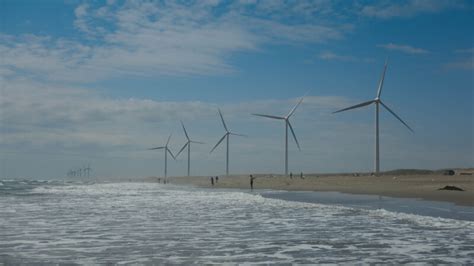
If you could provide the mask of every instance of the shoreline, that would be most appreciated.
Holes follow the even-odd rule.
[[[289,191],[328,192],[338,192],[359,195],[371,195],[384,196],[398,198],[409,198],[443,202],[449,202],[457,205],[474,207],[474,175],[459,175],[449,176],[438,174],[414,175],[351,176],[349,175],[308,175],[301,179],[299,175],[292,178],[279,175],[267,175],[260,174],[252,176],[257,177],[254,181],[254,189],[265,189]],[[169,177],[169,183],[179,185],[187,185],[205,188],[211,188],[250,189],[250,180],[248,175],[234,175],[230,176],[219,176],[219,181],[211,185],[210,177],[195,176],[187,177]],[[455,186],[463,189],[464,191],[437,190],[446,186]],[[157,182],[157,178],[153,177],[147,179],[152,182]]]

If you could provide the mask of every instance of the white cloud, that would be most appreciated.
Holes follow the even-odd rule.
[[[349,55],[345,55],[337,54],[331,51],[322,51],[318,56],[318,58],[329,61],[333,61],[352,62],[367,62],[365,63],[373,62],[374,60],[370,58],[360,58],[355,56]]]
[[[145,146],[153,141],[150,133],[142,132],[148,130],[156,130],[158,125],[164,125],[178,121],[215,120],[217,105],[212,103],[205,103],[197,101],[183,102],[162,102],[146,99],[107,99],[89,90],[80,88],[48,85],[24,80],[12,80],[1,89],[0,108],[2,112],[0,123],[3,132],[0,145],[13,145],[26,139],[33,144],[40,144],[61,142],[66,147],[68,143],[85,144],[92,144],[106,147],[113,151],[115,145],[128,145],[132,143]],[[292,99],[288,101],[275,100],[246,102],[221,106],[226,112],[226,116],[233,117],[249,116],[250,110],[265,112],[272,112],[283,103],[289,107],[298,99]],[[335,97],[313,97],[306,98],[305,104],[309,106],[315,105],[319,108],[332,108],[346,102],[343,98]],[[128,137],[122,132],[128,132]]]
[[[356,61],[356,59],[354,56],[340,55],[334,53],[329,51],[325,51],[321,53],[320,52],[319,58],[326,60],[330,60],[345,61]]]
[[[337,25],[315,20],[307,16],[297,23],[285,23],[286,5],[274,5],[271,16],[265,19],[249,13],[239,5],[231,5],[217,16],[212,9],[217,5],[221,5],[220,1],[211,1],[188,4],[133,1],[127,2],[120,6],[112,5],[97,6],[93,3],[79,5],[74,11],[76,17],[74,23],[76,29],[83,33],[86,41],[28,35],[24,36],[3,36],[0,43],[0,51],[4,56],[0,66],[22,75],[26,74],[45,80],[88,82],[126,75],[153,76],[160,75],[209,75],[230,73],[235,71],[228,59],[237,52],[257,52],[262,45],[281,42],[288,44],[320,42],[342,38],[344,34],[350,27],[346,25]],[[298,14],[298,5],[291,5],[293,15]]]
[[[85,16],[87,13],[88,5],[86,4],[83,4],[79,5],[79,6],[75,8],[74,13],[77,18],[79,18]]]
[[[459,8],[464,6],[463,1],[437,0],[418,0],[396,1],[388,1],[377,1],[376,4],[370,5],[366,5],[361,8],[361,14],[365,16],[378,18],[383,19],[387,19],[401,17],[412,17],[419,14],[428,13],[435,13],[440,12],[447,9],[454,8]]]
[[[428,54],[429,52],[430,51],[421,48],[417,48],[412,46],[400,44],[389,43],[387,44],[380,44],[376,46],[379,47],[389,50],[395,51],[399,51],[404,53],[413,54]]]

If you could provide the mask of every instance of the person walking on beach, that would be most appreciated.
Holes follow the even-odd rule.
[[[291,171],[290,174],[290,179],[292,179],[293,175]]]
[[[214,177],[211,177],[211,185],[214,186]]]
[[[217,175],[215,178],[215,182],[218,183],[219,177]]]
[[[255,179],[251,174],[250,177],[250,186],[253,191],[253,187],[254,179]]]
[[[303,179],[304,179],[303,172],[300,173],[300,178]]]

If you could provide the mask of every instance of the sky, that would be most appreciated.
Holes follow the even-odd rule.
[[[413,129],[413,134],[384,109],[380,114],[381,170],[405,168],[434,169],[474,166],[473,130],[474,45],[472,32],[474,1],[414,0],[388,1],[302,1],[258,0],[224,1],[220,0],[186,1],[54,1],[0,0],[0,178],[66,178],[67,171],[91,165],[93,177],[133,177],[162,176],[164,156],[162,151],[151,151],[146,149],[163,145],[171,133],[170,149],[176,154],[186,142],[180,121],[184,123],[191,139],[206,143],[193,145],[191,149],[191,175],[221,175],[225,173],[225,144],[209,152],[225,132],[217,112],[220,107],[229,129],[248,137],[230,136],[230,173],[284,173],[284,122],[250,115],[256,113],[285,116],[302,96],[308,94],[290,119],[302,150],[289,138],[289,170],[295,173],[352,172],[372,171],[374,158],[374,105],[332,115],[335,110],[375,98],[378,83],[386,59],[388,63],[381,99]],[[173,176],[186,175],[186,153],[181,153],[177,160],[168,161],[168,174]]]

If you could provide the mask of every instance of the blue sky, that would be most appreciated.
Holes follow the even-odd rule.
[[[252,117],[250,113],[284,114],[310,89],[309,95],[291,119],[303,150],[299,151],[290,139],[290,171],[331,172],[371,171],[373,167],[374,107],[333,115],[332,111],[375,97],[377,83],[386,57],[389,61],[382,99],[416,131],[413,135],[386,111],[381,112],[381,169],[414,168],[473,167],[473,130],[473,1],[414,0],[406,1],[117,1],[21,1],[3,0],[0,4],[0,177],[63,177],[67,171],[91,163],[96,175],[138,177],[162,174],[162,153],[145,151],[148,147],[160,145],[173,132],[172,149],[176,153],[185,142],[179,121],[183,120],[193,138],[208,144],[192,147],[192,173],[200,175],[221,174],[225,171],[223,146],[209,155],[210,150],[224,132],[217,114],[217,108],[221,108],[230,128],[250,136],[231,139],[231,173],[282,173],[283,169],[283,123]],[[170,175],[184,175],[186,162],[184,156],[168,165]]]

